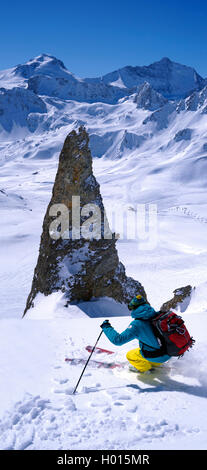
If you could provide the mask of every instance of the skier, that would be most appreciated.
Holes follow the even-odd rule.
[[[138,295],[132,299],[128,306],[129,310],[131,311],[131,315],[134,320],[130,324],[126,330],[119,334],[111,325],[107,319],[102,323],[101,328],[109,340],[116,345],[121,345],[138,338],[140,347],[129,351],[126,356],[131,366],[140,372],[145,372],[155,367],[159,367],[164,362],[169,361],[170,356],[165,353],[162,346],[155,335],[150,320],[158,314],[141,295]]]

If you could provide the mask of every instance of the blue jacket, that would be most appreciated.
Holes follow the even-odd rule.
[[[119,334],[113,327],[103,327],[103,330],[108,339],[114,344],[120,346],[135,339],[139,340],[140,351],[144,358],[144,354],[142,352],[143,348],[149,351],[159,349],[160,345],[155,335],[154,335],[150,320],[150,319],[156,315],[155,311],[149,304],[145,303],[136,308],[136,310],[132,310],[131,314],[134,319],[130,324],[126,330]],[[153,358],[147,357],[148,360],[152,362],[162,363],[170,359],[170,356],[164,355]]]

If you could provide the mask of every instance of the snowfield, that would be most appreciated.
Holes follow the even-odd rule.
[[[0,200],[1,218],[0,241],[0,369],[2,378],[0,392],[0,449],[206,449],[207,425],[207,380],[206,375],[207,353],[207,201],[206,196],[207,132],[207,88],[200,89],[204,81],[187,67],[174,65],[171,84],[173,97],[176,91],[183,96],[176,101],[167,100],[160,96],[161,88],[166,90],[168,84],[157,81],[156,72],[166,67],[166,59],[144,70],[146,77],[152,69],[154,91],[147,85],[140,88],[140,68],[125,69],[107,75],[101,79],[78,79],[65,69],[63,63],[48,56],[40,56],[26,64],[0,73]],[[50,199],[58,163],[58,156],[66,136],[73,129],[77,129],[81,124],[85,125],[90,137],[94,173],[100,186],[108,218],[112,207],[118,215],[124,206],[129,218],[136,212],[139,204],[157,204],[157,237],[155,246],[148,247],[148,233],[144,239],[119,239],[117,246],[120,260],[124,263],[128,275],[141,282],[153,307],[158,310],[162,303],[172,298],[174,289],[190,284],[195,287],[188,307],[182,314],[190,333],[196,341],[194,347],[179,360],[173,358],[156,372],[137,374],[129,371],[125,353],[139,345],[134,341],[122,347],[113,346],[103,334],[98,345],[114,351],[114,355],[94,354],[93,360],[122,362],[124,369],[97,369],[90,363],[74,396],[73,391],[84,365],[69,365],[64,358],[88,358],[87,345],[94,345],[99,334],[102,321],[107,318],[120,333],[130,322],[129,312],[126,307],[108,299],[100,299],[65,308],[62,293],[55,293],[48,297],[38,296],[34,308],[22,319],[37,259],[43,219]],[[196,90],[188,98],[183,95],[192,88]],[[68,93],[81,97],[80,101],[71,98]],[[186,80],[177,82],[181,71]],[[55,86],[59,86],[57,96]]]
[[[158,371],[139,375],[128,371],[128,365],[123,369],[98,369],[89,363],[75,396],[72,393],[83,367],[82,365],[73,366],[64,361],[66,357],[83,358],[87,359],[89,354],[85,349],[85,345],[94,343],[100,331],[101,318],[77,318],[77,307],[71,307],[73,319],[36,320],[32,319],[16,320],[1,320],[0,356],[5,358],[2,365],[4,377],[1,399],[0,449],[163,449],[206,449],[207,413],[206,403],[207,393],[206,364],[206,313],[184,314],[186,322],[197,342],[193,349],[180,359],[172,359]],[[136,347],[135,342],[119,348],[111,345],[102,334],[99,345],[115,351],[114,355],[94,354],[94,360],[127,362],[124,354],[131,348]],[[112,322],[119,332],[129,324],[129,317],[113,317]]]

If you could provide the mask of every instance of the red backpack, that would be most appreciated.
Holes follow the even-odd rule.
[[[186,327],[182,318],[175,313],[171,311],[168,312],[160,313],[152,319],[152,323],[155,336],[161,341],[162,347],[166,354],[170,356],[177,356],[179,357],[183,355],[185,351],[192,347],[195,341],[190,335]]]

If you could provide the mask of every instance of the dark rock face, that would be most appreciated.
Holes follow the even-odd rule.
[[[165,312],[166,312],[172,309],[176,309],[179,305],[181,312],[185,311],[188,305],[189,305],[190,299],[193,289],[190,285],[184,287],[178,288],[173,291],[174,295],[174,297],[170,300],[166,302],[161,306],[160,311]]]
[[[110,230],[104,208],[99,185],[93,174],[91,153],[89,147],[89,137],[84,127],[80,127],[78,133],[72,131],[65,140],[60,156],[58,169],[53,189],[53,193],[44,219],[38,259],[34,274],[33,282],[24,313],[33,306],[33,302],[38,292],[47,295],[59,290],[65,292],[66,303],[74,302],[82,300],[89,300],[94,297],[110,297],[120,302],[128,303],[131,298],[139,293],[146,297],[144,289],[138,281],[126,276],[124,266],[119,260],[116,245],[115,235]]]
[[[192,129],[188,128],[184,128],[186,129],[183,129],[179,131],[175,134],[174,141],[179,142],[183,140],[191,140],[192,133]]]

